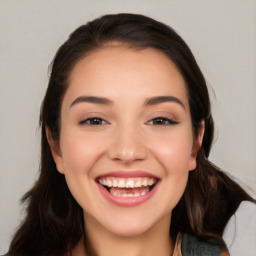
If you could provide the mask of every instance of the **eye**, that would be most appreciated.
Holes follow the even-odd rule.
[[[157,117],[153,119],[148,122],[148,124],[153,125],[174,125],[179,123],[169,118],[161,117]]]
[[[104,125],[108,123],[108,122],[101,118],[97,117],[90,117],[92,118],[88,118],[79,122],[80,125]]]

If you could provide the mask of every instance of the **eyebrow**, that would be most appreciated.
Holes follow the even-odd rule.
[[[154,97],[146,99],[145,104],[146,105],[156,105],[161,103],[170,102],[178,103],[180,105],[186,110],[185,106],[181,100],[173,96],[158,96]]]
[[[102,105],[113,105],[113,101],[107,98],[102,97],[90,96],[81,96],[77,98],[71,103],[70,108],[75,105],[79,103],[84,103],[84,102]],[[153,97],[146,99],[144,105],[149,106],[156,105],[161,103],[170,102],[178,103],[180,105],[185,109],[186,109],[184,104],[183,104],[181,100],[173,96],[157,96]]]
[[[85,102],[97,104],[104,105],[112,105],[113,103],[114,102],[109,99],[103,97],[87,96],[81,96],[77,98],[71,103],[70,108],[76,104]]]

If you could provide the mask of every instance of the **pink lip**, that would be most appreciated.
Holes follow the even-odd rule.
[[[96,180],[101,177],[113,177],[128,178],[143,177],[147,177],[159,179],[159,178],[153,175],[143,171],[117,171],[115,172],[109,172],[105,174],[101,175],[96,178]]]
[[[121,177],[125,178],[140,177],[151,177],[156,178],[155,176],[141,171],[120,171],[118,172],[113,172],[102,175],[97,177],[96,182],[97,185],[100,192],[103,196],[106,199],[110,202],[116,205],[123,207],[128,207],[140,205],[148,200],[153,197],[153,196],[156,192],[158,188],[160,183],[160,179],[158,178],[157,177],[158,181],[154,186],[151,191],[144,195],[136,197],[117,197],[113,195],[109,192],[101,185],[97,182],[97,180],[101,177]]]

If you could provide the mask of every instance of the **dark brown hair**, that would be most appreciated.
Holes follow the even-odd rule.
[[[57,52],[52,64],[51,73],[48,88],[42,104],[40,120],[41,128],[41,155],[40,176],[32,189],[23,197],[23,201],[27,206],[27,214],[23,222],[13,238],[9,252],[18,253],[26,255],[63,255],[72,250],[81,238],[85,235],[81,208],[71,195],[64,178],[56,169],[46,137],[45,127],[49,127],[53,138],[58,142],[60,131],[60,111],[63,97],[68,86],[70,73],[78,61],[92,51],[105,45],[110,42],[117,41],[138,49],[153,48],[163,52],[176,66],[186,82],[194,133],[196,138],[202,119],[205,123],[205,134],[197,159],[197,170],[190,172],[187,187],[183,196],[173,211],[172,221],[170,230],[174,230],[188,233],[203,237],[211,236],[220,237],[227,222],[243,200],[253,200],[240,187],[216,167],[208,161],[214,133],[214,125],[211,113],[210,102],[206,82],[189,48],[179,35],[170,27],[145,16],[132,14],[118,14],[116,15],[107,15],[81,26],[75,30]]]

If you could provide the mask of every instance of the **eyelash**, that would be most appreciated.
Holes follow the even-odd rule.
[[[164,126],[169,125],[175,125],[179,123],[169,118],[163,117],[156,117],[147,122],[147,124],[152,125]],[[80,125],[87,125],[98,126],[107,124],[109,123],[105,120],[101,118],[97,117],[90,117],[92,118],[88,118],[79,122]]]
[[[105,120],[101,118],[97,117],[90,117],[92,118],[88,118],[79,122],[80,125],[91,125],[95,126],[93,125],[98,126],[107,124],[109,123]],[[93,122],[95,123],[90,123]]]
[[[160,116],[160,117],[153,118],[153,119],[147,122],[148,124],[153,125],[163,126],[170,125],[175,125],[179,123],[169,118],[163,117]],[[156,123],[158,122],[164,122],[162,123]],[[153,123],[156,122],[155,124]]]

